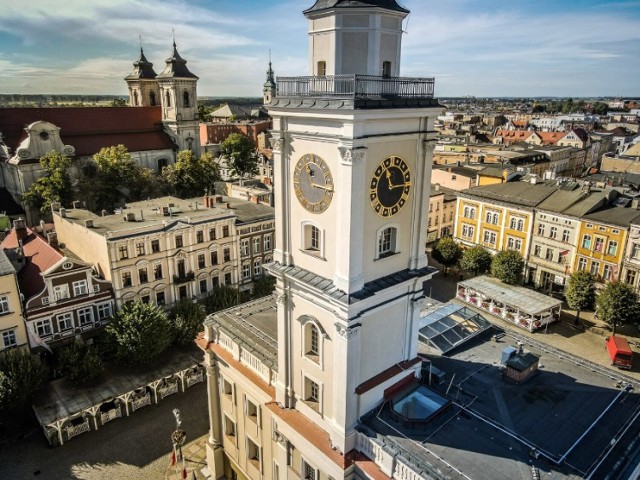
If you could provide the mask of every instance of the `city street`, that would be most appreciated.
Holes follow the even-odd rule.
[[[0,448],[0,479],[77,479],[86,480],[119,479],[163,479],[176,472],[168,469],[171,457],[171,433],[175,428],[175,419],[171,411],[176,407],[181,411],[182,427],[187,433],[187,444],[206,434],[208,426],[208,416],[206,398],[206,383],[199,383],[182,393],[168,397],[157,405],[148,406],[127,417],[109,423],[99,430],[86,433],[73,439],[62,447],[49,448],[41,431],[35,429],[26,439]],[[188,471],[199,471],[205,465],[188,462]],[[188,451],[184,457],[189,460]]]

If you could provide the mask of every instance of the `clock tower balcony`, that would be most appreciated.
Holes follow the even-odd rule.
[[[437,106],[438,102],[434,98],[434,90],[435,82],[434,78],[394,77],[353,74],[337,75],[284,77],[278,77],[276,87],[276,97],[270,105],[284,106],[293,100],[332,101],[344,101],[346,106],[351,105],[355,108],[414,107],[426,107]],[[304,108],[310,105],[299,105]]]

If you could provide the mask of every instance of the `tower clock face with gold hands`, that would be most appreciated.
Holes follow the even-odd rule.
[[[406,203],[411,189],[411,173],[407,164],[400,157],[392,156],[384,160],[376,169],[370,183],[370,198],[371,204],[376,213],[383,217],[390,217],[398,213]]]
[[[297,197],[302,206],[311,213],[323,213],[329,206],[333,197],[334,189],[333,178],[329,168],[325,161],[321,158],[312,154],[307,154],[300,158],[295,167],[293,175],[294,190]]]

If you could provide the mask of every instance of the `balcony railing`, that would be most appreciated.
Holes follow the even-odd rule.
[[[280,98],[295,97],[307,97],[339,99],[429,99],[434,97],[434,78],[387,77],[366,75],[348,74],[346,75],[293,77],[278,77],[277,82],[277,88],[276,97]]]
[[[188,271],[190,272],[187,272],[182,275],[173,275],[173,280],[175,284],[180,284],[189,282],[194,280],[195,279],[195,275],[193,271]]]

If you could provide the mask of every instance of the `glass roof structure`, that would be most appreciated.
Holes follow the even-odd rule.
[[[427,313],[420,318],[419,340],[427,345],[435,348],[444,354],[491,327],[491,323],[481,315],[457,303],[448,303],[435,310]]]

